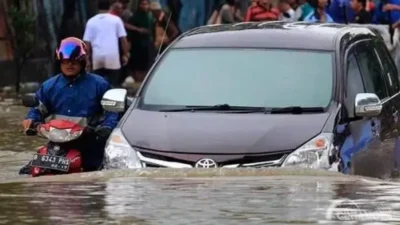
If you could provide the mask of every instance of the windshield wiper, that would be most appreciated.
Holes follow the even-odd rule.
[[[285,113],[300,114],[304,113],[317,112],[324,112],[324,108],[322,107],[308,107],[294,106],[290,106],[288,107],[278,108],[274,108],[266,109],[266,112],[268,112],[272,114]]]
[[[264,111],[264,108],[262,107],[249,107],[235,106],[231,106],[228,104],[217,104],[219,105],[209,106],[187,106],[184,108],[170,109],[160,110],[160,112],[174,112],[193,111],[245,111],[243,112],[252,111],[256,111],[254,110],[261,111],[259,110]]]

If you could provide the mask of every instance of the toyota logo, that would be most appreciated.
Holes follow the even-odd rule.
[[[195,167],[196,168],[216,168],[218,167],[216,162],[214,160],[207,158],[203,159],[200,159],[200,160],[196,162]]]

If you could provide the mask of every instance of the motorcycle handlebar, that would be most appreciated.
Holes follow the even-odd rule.
[[[19,131],[22,133],[23,133],[28,136],[33,136],[37,135],[37,131],[38,133],[37,129],[40,124],[41,123],[32,123],[28,129],[24,131],[24,130]]]

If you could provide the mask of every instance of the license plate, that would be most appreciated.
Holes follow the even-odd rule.
[[[55,170],[66,172],[68,172],[70,166],[70,162],[68,158],[56,156],[44,155],[35,154],[32,161],[31,162],[31,166],[36,167]]]

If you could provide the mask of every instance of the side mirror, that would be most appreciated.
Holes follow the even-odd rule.
[[[116,89],[111,89],[106,92],[103,96],[101,102],[101,104],[104,110],[111,112],[116,112],[118,113],[123,112],[126,110],[127,96],[127,90],[122,88],[114,88]]]
[[[355,116],[362,117],[372,117],[380,115],[381,112],[383,107],[381,102],[379,98],[376,94],[370,93],[360,93],[356,95],[355,100]]]
[[[35,107],[39,106],[39,102],[37,98],[36,97],[35,93],[29,93],[22,96],[22,105],[26,107]]]

